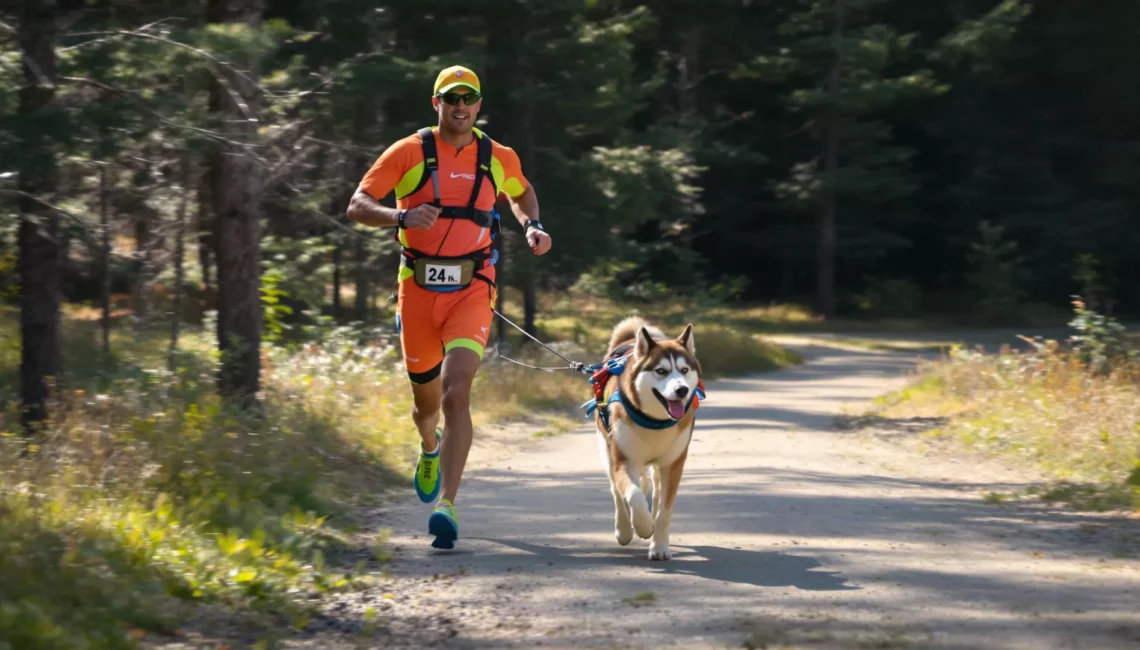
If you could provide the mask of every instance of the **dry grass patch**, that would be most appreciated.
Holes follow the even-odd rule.
[[[1121,507],[1140,508],[1140,363],[1124,360],[1110,365],[1090,364],[1087,356],[1054,342],[1043,342],[1031,352],[1010,352],[991,355],[960,349],[924,368],[918,381],[878,402],[876,413],[893,418],[924,416],[949,417],[946,425],[927,434],[956,441],[977,450],[1025,461],[1054,477],[1055,484],[1034,490],[1040,496],[1098,509]]]
[[[359,564],[357,530],[352,508],[390,484],[393,466],[404,467],[415,450],[405,379],[393,370],[391,345],[358,346],[349,335],[333,335],[321,347],[297,352],[271,351],[265,364],[263,412],[258,415],[229,411],[214,393],[215,355],[208,336],[191,331],[173,372],[166,369],[165,336],[150,332],[117,332],[111,359],[91,350],[92,326],[71,320],[65,324],[67,385],[53,411],[55,419],[31,441],[18,434],[18,402],[9,391],[0,419],[0,508],[5,524],[0,531],[0,636],[20,648],[128,648],[144,632],[170,632],[196,602],[257,614],[272,629],[307,624],[311,594],[358,585],[369,568]],[[4,365],[5,386],[14,387],[15,366]],[[14,357],[6,350],[0,360],[8,363]]]

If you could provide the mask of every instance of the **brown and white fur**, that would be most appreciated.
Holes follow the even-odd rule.
[[[620,387],[631,403],[643,413],[655,419],[673,419],[675,424],[665,429],[653,430],[642,428],[630,419],[624,407],[616,401],[609,406],[611,430],[607,433],[599,415],[595,414],[601,459],[609,477],[615,508],[615,534],[619,545],[628,545],[635,531],[642,539],[651,539],[648,555],[650,560],[670,560],[669,533],[670,521],[693,431],[694,415],[692,408],[682,414],[681,409],[697,388],[701,375],[700,366],[696,358],[692,324],[687,325],[679,337],[672,339],[640,317],[633,316],[615,325],[606,352],[606,357],[622,345],[633,344],[634,348],[622,374],[609,377],[605,392],[607,397]],[[651,483],[654,502],[651,514],[647,497]]]

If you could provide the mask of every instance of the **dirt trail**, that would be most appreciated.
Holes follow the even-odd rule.
[[[533,439],[526,430],[507,431],[476,445],[460,496],[461,541],[454,552],[433,551],[424,532],[428,510],[411,494],[381,524],[391,528],[395,559],[382,593],[363,596],[380,612],[380,633],[366,647],[408,646],[439,643],[443,647],[576,647],[1033,648],[1140,648],[1140,568],[1137,523],[1027,503],[997,505],[981,499],[987,491],[1015,489],[1033,477],[991,463],[922,454],[905,426],[892,431],[836,429],[835,417],[903,384],[915,356],[807,346],[805,365],[755,378],[709,382],[673,520],[673,561],[649,563],[641,539],[622,549],[613,538],[611,501],[592,432],[587,427],[555,438]]]

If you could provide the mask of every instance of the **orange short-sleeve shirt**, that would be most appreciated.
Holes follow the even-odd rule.
[[[424,160],[420,136],[416,133],[395,142],[382,153],[362,179],[360,188],[378,201],[394,190],[401,196],[415,186],[422,173]],[[401,231],[402,244],[430,255],[453,256],[485,249],[491,243],[489,230],[468,220],[439,218],[430,230],[409,229]],[[438,161],[438,183],[442,206],[468,206],[475,178],[478,144],[474,141],[458,149],[442,140],[433,128]],[[491,172],[502,195],[516,198],[525,192],[529,184],[522,171],[518,155],[514,150],[492,140],[492,155]],[[397,200],[397,207],[407,210],[435,199],[431,179],[417,191]],[[497,201],[491,179],[484,178],[475,209],[490,211]],[[489,137],[478,132],[476,137]]]

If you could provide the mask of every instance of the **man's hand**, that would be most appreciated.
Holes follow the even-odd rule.
[[[535,255],[542,255],[549,251],[552,245],[551,237],[545,232],[533,227],[527,229],[526,236],[527,240]]]
[[[440,213],[440,208],[427,204],[422,204],[407,211],[404,221],[406,229],[419,229],[428,230],[434,225]]]

